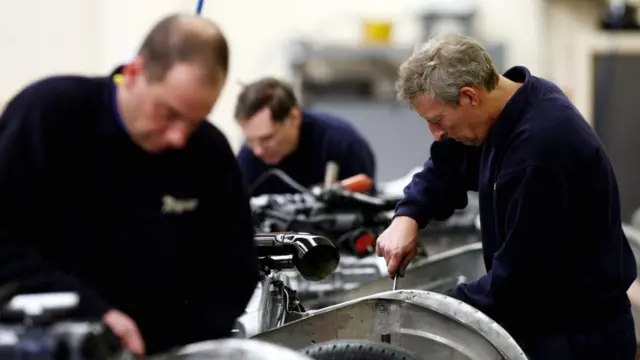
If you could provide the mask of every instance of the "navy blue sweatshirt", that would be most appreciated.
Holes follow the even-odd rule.
[[[247,186],[251,187],[261,175],[270,169],[275,168],[281,170],[297,182],[306,187],[323,183],[327,163],[334,160],[339,166],[339,180],[363,173],[375,179],[375,158],[372,150],[367,142],[356,130],[352,125],[332,115],[303,111],[298,148],[294,152],[287,156],[277,165],[273,166],[265,164],[260,158],[256,157],[247,145],[243,145],[237,157]],[[273,175],[259,185],[251,192],[251,196],[257,196],[263,194],[296,193],[297,191]]]
[[[206,120],[193,134],[184,149],[151,155],[132,142],[119,122],[111,77],[60,76],[45,79],[28,86],[9,103],[0,120],[0,285],[20,280],[21,292],[75,291],[81,295],[81,304],[73,316],[85,319],[100,319],[107,309],[115,308],[135,319],[150,353],[191,342],[228,336],[236,318],[242,314],[258,282],[257,260],[249,205],[235,157],[224,135]],[[181,200],[184,212],[174,211]]]
[[[612,167],[602,146],[593,130],[559,88],[550,82],[533,76],[523,67],[514,67],[504,74],[507,78],[523,84],[508,103],[492,127],[482,147],[469,147],[449,139],[432,144],[430,158],[404,191],[405,197],[396,210],[396,216],[410,216],[423,228],[430,219],[442,220],[467,204],[466,191],[479,191],[483,250],[487,274],[474,282],[460,285],[448,294],[472,305],[500,323],[518,339],[542,333],[598,326],[630,311],[626,291],[636,276],[635,261],[621,226],[618,188]]]

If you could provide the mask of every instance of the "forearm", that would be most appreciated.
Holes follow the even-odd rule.
[[[458,187],[451,183],[448,184],[444,176],[440,174],[430,159],[425,164],[423,170],[414,175],[410,184],[406,186],[403,192],[403,199],[396,205],[395,217],[405,216],[414,219],[418,224],[419,228],[425,227],[429,220],[433,219],[440,220],[444,220],[451,216],[456,209],[460,209],[466,207],[467,203],[467,196],[466,189]]]
[[[466,146],[449,139],[438,142],[434,142],[431,148],[431,156],[425,163],[422,170],[414,175],[410,184],[405,187],[403,199],[399,202],[396,208],[396,216],[407,216],[413,218],[422,229],[430,219],[443,221],[450,217],[456,209],[464,209],[468,204],[467,192],[471,190],[477,190],[480,148]]]

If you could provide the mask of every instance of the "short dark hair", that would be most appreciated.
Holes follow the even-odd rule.
[[[268,77],[246,85],[243,89],[238,98],[235,110],[235,118],[239,121],[245,120],[253,116],[266,107],[270,109],[273,121],[280,122],[286,120],[293,108],[297,107],[297,99],[291,86],[284,82],[272,77]]]
[[[150,81],[162,81],[173,65],[179,62],[196,62],[203,67],[206,75],[206,81],[211,84],[218,84],[226,79],[229,65],[229,48],[225,37],[215,23],[204,18],[190,15],[175,14],[164,18],[154,26],[144,40],[137,54],[144,58],[147,70],[147,75]]]

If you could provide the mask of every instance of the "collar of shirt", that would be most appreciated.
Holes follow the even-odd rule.
[[[526,67],[520,66],[514,66],[502,75],[511,80],[522,83],[522,85],[510,99],[492,126],[486,142],[494,147],[502,147],[507,141],[514,129],[523,118],[523,113],[527,106],[531,92],[535,86],[534,78]]]
[[[121,72],[124,67],[122,65],[117,67],[114,71],[111,72],[110,77],[112,80],[112,105],[114,117],[115,121],[122,130],[128,133],[124,124],[120,113],[118,109],[117,102],[117,96],[118,86],[122,80],[122,76]]]

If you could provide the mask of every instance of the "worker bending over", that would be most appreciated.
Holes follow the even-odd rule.
[[[257,253],[254,247],[250,210],[235,157],[224,135],[205,119],[218,99],[228,71],[228,50],[226,40],[213,23],[202,18],[189,16],[169,16],[158,23],[148,35],[134,59],[107,77],[53,76],[32,83],[11,99],[0,120],[0,287],[18,281],[20,293],[74,291],[82,297],[74,318],[103,319],[134,354],[153,353],[193,342],[229,336],[236,319],[242,314],[258,282]]]
[[[295,193],[300,191],[276,176],[264,177],[265,173],[271,169],[279,169],[305,188],[324,182],[327,163],[335,162],[339,167],[338,181],[361,173],[375,179],[375,160],[373,152],[367,142],[350,123],[335,116],[300,109],[293,91],[288,84],[273,78],[265,78],[245,86],[238,98],[235,113],[246,139],[237,157],[247,185],[252,196],[280,193]]]
[[[467,190],[479,191],[483,252],[488,273],[476,281],[458,286],[447,294],[473,306],[500,323],[516,340],[532,360],[586,360],[590,359],[629,360],[634,358],[636,343],[633,321],[626,292],[636,275],[635,261],[621,224],[618,188],[612,166],[596,134],[562,91],[551,82],[533,75],[523,66],[512,67],[502,76],[498,74],[488,54],[477,41],[462,36],[448,35],[432,39],[401,66],[397,84],[398,96],[409,104],[425,120],[436,141],[422,171],[416,174],[404,191],[405,198],[398,204],[393,222],[378,239],[377,251],[387,262],[390,276],[401,273],[417,252],[416,233],[432,219],[440,220],[467,206]]]

